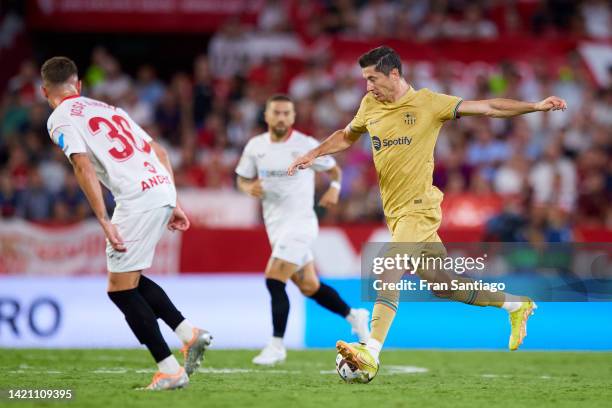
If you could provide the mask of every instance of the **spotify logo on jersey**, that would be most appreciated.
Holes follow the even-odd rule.
[[[376,136],[371,136],[372,144],[375,150],[378,151],[384,148],[402,145],[410,145],[413,138],[406,136],[401,137],[394,139],[386,139],[381,142],[380,138]]]
[[[376,136],[372,136],[371,138],[373,146],[376,151],[379,151],[381,147],[381,142],[380,138]]]

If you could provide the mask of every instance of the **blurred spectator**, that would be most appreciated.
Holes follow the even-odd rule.
[[[529,175],[529,181],[534,193],[534,201],[537,205],[557,207],[569,212],[573,211],[576,199],[576,172],[575,165],[569,160],[562,156],[560,142],[555,140],[546,146],[542,160],[535,164]]]
[[[199,129],[203,124],[205,119],[211,111],[213,106],[214,98],[213,82],[207,57],[204,55],[196,57],[194,64],[193,106],[193,114],[195,126]]]
[[[489,39],[494,38],[498,35],[496,24],[484,18],[482,8],[477,4],[471,3],[465,8],[463,20],[447,20],[443,27],[444,35],[450,38],[475,39]]]
[[[138,95],[136,88],[132,87],[127,90],[127,91],[118,105],[139,125],[143,127],[149,126],[153,123],[154,115],[153,109],[151,105],[141,100]]]
[[[210,59],[211,69],[214,76],[218,78],[229,78],[235,75],[244,75],[248,66],[248,53],[246,37],[240,24],[236,19],[231,19],[214,35],[209,44],[208,53]]]
[[[502,195],[517,195],[522,193],[527,187],[527,179],[529,168],[529,164],[522,155],[517,154],[501,165],[501,166],[497,171],[493,180],[495,192]]]
[[[17,95],[20,105],[28,107],[33,105],[35,102],[43,100],[40,91],[41,81],[38,75],[36,65],[32,60],[27,60],[22,63],[18,74],[9,80],[7,88],[9,92]]]
[[[157,78],[155,70],[151,65],[144,65],[139,68],[137,75],[136,88],[140,101],[150,106],[153,110],[163,96],[165,88],[162,82]]]
[[[40,172],[38,168],[33,168],[29,171],[28,180],[28,187],[23,190],[19,195],[18,200],[17,215],[31,221],[42,221],[49,220],[52,215],[54,200],[53,196],[45,187]]]
[[[121,71],[120,63],[114,58],[110,58],[104,67],[105,73],[103,80],[99,81],[92,89],[94,98],[98,98],[103,100],[108,101],[112,104],[119,104],[124,96],[130,91],[131,83],[131,79]]]
[[[510,157],[511,153],[509,146],[505,141],[496,140],[491,130],[487,119],[483,119],[478,121],[474,130],[474,141],[470,143],[467,152],[467,160],[470,165],[478,167],[481,173],[487,180],[491,180],[494,176],[495,170],[498,164]]]
[[[284,6],[288,3],[278,0],[266,0],[264,6],[259,14],[258,21],[258,28],[264,31],[284,31],[288,29],[290,25],[288,11]]]
[[[5,218],[10,218],[16,215],[17,209],[20,203],[19,204],[18,194],[12,182],[9,174],[5,171],[0,172],[0,219]]]
[[[603,0],[588,0],[581,3],[581,13],[586,23],[586,33],[592,37],[599,38],[608,38],[612,36],[612,5],[609,1]]]
[[[66,183],[68,174],[72,173],[72,169],[67,169],[66,159],[61,149],[53,147],[50,155],[51,157],[42,161],[39,166],[39,169],[45,188],[53,194],[59,193],[64,187]]]
[[[324,14],[323,26],[325,31],[332,34],[339,33],[349,33],[356,30],[359,24],[359,19],[358,12],[352,0],[333,0],[329,2]]]
[[[181,124],[181,110],[176,95],[169,90],[167,90],[161,100],[155,112],[155,121],[163,138],[173,146],[179,146],[181,142],[181,134],[180,130]]]
[[[104,47],[98,46],[93,49],[91,57],[91,63],[85,72],[83,78],[85,85],[91,88],[94,88],[104,81],[112,59],[112,57]]]
[[[69,172],[66,176],[66,181],[61,191],[59,191],[55,198],[54,209],[54,220],[60,222],[73,222],[83,220],[91,211],[85,196],[77,182],[76,178],[72,172]]]
[[[395,27],[395,21],[398,10],[398,5],[393,2],[389,2],[385,0],[374,0],[369,2],[359,10],[359,31],[366,36],[378,38],[384,37],[388,37],[392,35]]]
[[[298,101],[312,96],[317,93],[332,89],[333,81],[330,75],[325,71],[325,67],[321,61],[312,60],[312,61],[307,62],[303,73],[296,76],[291,82],[289,88],[289,93],[291,97]]]

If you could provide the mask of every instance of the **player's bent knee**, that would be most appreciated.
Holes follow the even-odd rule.
[[[448,299],[452,297],[454,291],[450,290],[433,290],[431,291],[433,295],[439,298],[446,299]]]
[[[298,285],[298,286],[300,290],[303,295],[309,297],[313,295],[318,291],[320,287],[320,283],[317,281],[312,280],[314,281],[304,282]]]
[[[291,263],[274,257],[268,266],[265,273],[266,278],[273,279],[285,282],[294,274],[297,268],[297,265]]]
[[[141,271],[133,271],[135,272],[118,273],[110,272],[108,278],[108,287],[107,292],[113,292],[133,289],[137,287],[138,285]]]

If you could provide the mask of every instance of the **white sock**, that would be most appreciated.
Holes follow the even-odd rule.
[[[377,362],[379,361],[379,355],[383,345],[382,343],[372,338],[371,338],[367,341],[366,346],[367,350],[370,352]]]
[[[350,311],[350,312],[346,317],[345,319],[351,324],[353,324],[355,321],[356,316],[355,313],[355,309],[351,308]]]
[[[180,323],[174,331],[180,340],[185,344],[191,341],[194,334],[193,332],[194,326],[186,319]]]
[[[283,339],[282,337],[272,337],[270,341],[270,345],[274,346],[276,348],[284,348]]]
[[[170,354],[170,356],[159,362],[158,363],[158,367],[159,371],[165,374],[173,375],[178,373],[180,369],[180,366],[178,362],[174,356]]]
[[[521,306],[523,302],[523,298],[522,297],[510,294],[506,294],[504,303],[502,304],[502,308],[506,310],[511,313],[519,309]]]

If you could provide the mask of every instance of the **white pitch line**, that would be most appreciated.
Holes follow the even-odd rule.
[[[410,366],[394,365],[385,366],[381,367],[382,373],[387,375],[410,374],[414,374],[425,373],[429,371],[427,368],[422,367]],[[337,374],[337,370],[321,370],[319,374]]]
[[[389,374],[410,374],[425,373],[429,371],[427,368],[414,366],[390,365],[386,366],[383,366],[384,373]]]
[[[126,369],[99,369],[92,371],[92,373],[97,374],[124,374],[128,372],[128,370]]]

